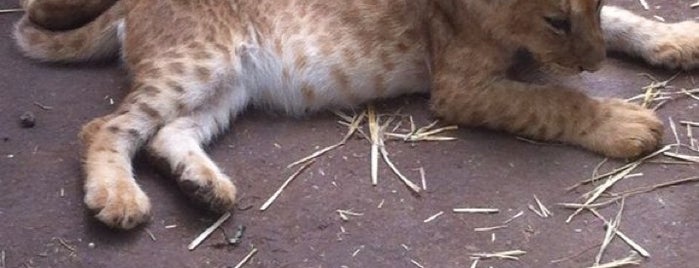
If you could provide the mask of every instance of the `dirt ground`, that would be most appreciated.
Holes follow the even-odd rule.
[[[94,220],[82,203],[82,179],[77,134],[82,123],[110,112],[125,95],[128,82],[123,69],[116,63],[77,65],[42,64],[20,57],[9,35],[20,13],[0,14],[0,214],[0,267],[232,267],[254,248],[259,251],[245,267],[419,267],[470,267],[472,253],[514,250],[527,251],[519,260],[481,260],[477,267],[586,267],[592,264],[605,234],[604,223],[586,211],[566,225],[565,221],[572,211],[555,205],[562,202],[580,202],[579,195],[593,188],[589,185],[569,193],[564,188],[589,177],[603,157],[570,146],[534,144],[492,131],[465,128],[449,133],[456,141],[415,143],[391,142],[386,145],[394,162],[412,181],[419,182],[418,168],[425,168],[427,190],[418,196],[411,193],[382,162],[379,166],[379,184],[374,187],[370,183],[369,144],[361,138],[351,139],[347,145],[320,158],[285,189],[275,203],[264,213],[258,209],[294,170],[286,169],[286,165],[322,147],[338,142],[346,130],[330,112],[299,118],[290,118],[259,111],[248,111],[208,149],[214,160],[233,177],[239,190],[239,206],[222,226],[231,236],[240,225],[247,227],[239,246],[226,246],[222,232],[218,231],[192,252],[186,246],[218,217],[190,204],[171,179],[155,170],[142,156],[136,159],[135,176],[153,202],[153,217],[149,225],[129,231],[113,231]],[[641,267],[690,267],[699,264],[699,183],[660,189],[626,199],[620,230],[652,254]],[[651,81],[637,74],[648,73],[664,81],[675,72],[654,69],[631,59],[612,57],[600,72],[568,78],[568,83],[587,88],[591,95],[626,97],[637,95]],[[644,175],[625,180],[613,188],[613,192],[699,175],[699,165],[647,163],[633,171]],[[672,21],[699,17],[699,9],[689,9],[692,1],[648,0],[652,9],[645,12],[636,0],[610,1],[649,16],[657,15]],[[411,96],[376,104],[380,113],[391,113],[402,107],[402,113],[413,115],[418,125],[425,125],[434,120],[426,106],[427,96]],[[699,101],[684,98],[666,103],[658,112],[668,127],[669,119],[699,121]],[[604,256],[604,262],[628,256],[631,249],[617,237]],[[536,195],[555,214],[543,219],[527,208]],[[458,207],[487,207],[501,209],[499,214],[457,214],[450,211]],[[671,84],[679,88],[694,88],[693,79],[699,81],[699,72],[682,73]],[[477,233],[474,228],[499,225],[522,210],[524,214],[502,229]],[[37,116],[34,128],[22,128],[18,117],[29,110]],[[620,207],[614,204],[599,211],[611,220]],[[361,214],[344,221],[336,210],[349,210]],[[608,171],[625,163],[609,160],[600,170]],[[665,133],[665,144],[676,142],[669,126]],[[16,1],[1,0],[0,8],[16,8]],[[681,141],[687,142],[685,126],[677,125]],[[425,224],[424,220],[442,210],[444,214]],[[575,256],[557,264],[550,261]]]

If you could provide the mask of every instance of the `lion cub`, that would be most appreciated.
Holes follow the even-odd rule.
[[[28,14],[17,23],[15,34],[19,47],[26,56],[43,61],[81,61],[112,56],[119,51],[132,76],[131,92],[115,112],[87,123],[81,134],[85,144],[85,202],[106,225],[128,229],[148,220],[151,204],[132,176],[132,155],[142,146],[167,161],[183,191],[215,210],[231,210],[237,190],[201,147],[229,126],[232,119],[250,105],[274,108],[294,115],[332,107],[350,107],[375,99],[417,92],[430,92],[432,111],[445,120],[467,126],[482,126],[542,140],[563,141],[612,157],[635,157],[655,148],[661,140],[662,124],[651,111],[617,99],[593,99],[575,89],[554,84],[536,85],[510,80],[506,74],[516,54],[525,50],[545,69],[566,75],[598,70],[608,49],[620,51],[669,68],[691,68],[699,65],[699,24],[692,22],[668,24],[647,20],[615,7],[603,7],[602,0],[420,0],[404,1],[382,0],[227,0],[96,1],[83,11],[74,3],[82,0],[46,0],[54,5],[27,1]],[[66,17],[66,9],[48,9],[71,1],[73,17],[90,19],[73,20],[54,27],[51,19]],[[66,31],[47,30],[73,28]]]

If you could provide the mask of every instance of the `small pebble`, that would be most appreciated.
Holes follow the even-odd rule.
[[[36,122],[35,116],[31,111],[27,111],[20,116],[20,123],[23,128],[32,128],[35,126]]]
[[[95,243],[91,242],[88,244],[89,249],[90,248],[95,248]]]

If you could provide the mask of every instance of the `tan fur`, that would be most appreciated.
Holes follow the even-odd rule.
[[[649,21],[616,8],[604,8],[600,19],[600,2],[596,0],[424,0],[403,1],[381,0],[330,1],[326,0],[266,0],[252,1],[180,0],[146,1],[122,0],[82,27],[64,32],[53,32],[35,25],[31,16],[19,21],[15,35],[21,49],[28,57],[52,61],[76,61],[107,55],[118,47],[117,30],[123,26],[122,57],[133,76],[132,91],[115,112],[87,124],[82,133],[87,149],[85,155],[85,204],[98,212],[97,217],[110,226],[129,228],[148,219],[150,203],[133,178],[131,167],[132,155],[144,145],[153,154],[166,160],[184,191],[193,198],[217,210],[231,209],[237,191],[230,179],[210,159],[201,147],[228,126],[231,119],[251,104],[293,113],[302,113],[330,107],[350,107],[370,100],[417,92],[431,92],[431,108],[437,115],[451,122],[469,126],[484,126],[538,139],[568,142],[613,157],[635,157],[656,147],[661,139],[662,125],[653,112],[617,99],[593,99],[574,89],[554,84],[536,85],[511,80],[506,76],[516,54],[526,49],[546,70],[567,74],[597,70],[605,56],[605,41],[614,49],[644,58],[652,64],[688,68],[696,66],[699,61],[699,33],[697,23],[667,24]],[[673,35],[655,35],[668,28],[673,28]]]

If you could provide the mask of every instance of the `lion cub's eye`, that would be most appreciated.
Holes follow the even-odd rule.
[[[546,17],[544,17],[545,20],[550,27],[552,27],[557,34],[565,34],[570,33],[571,29],[571,25],[569,20],[564,18]]]

